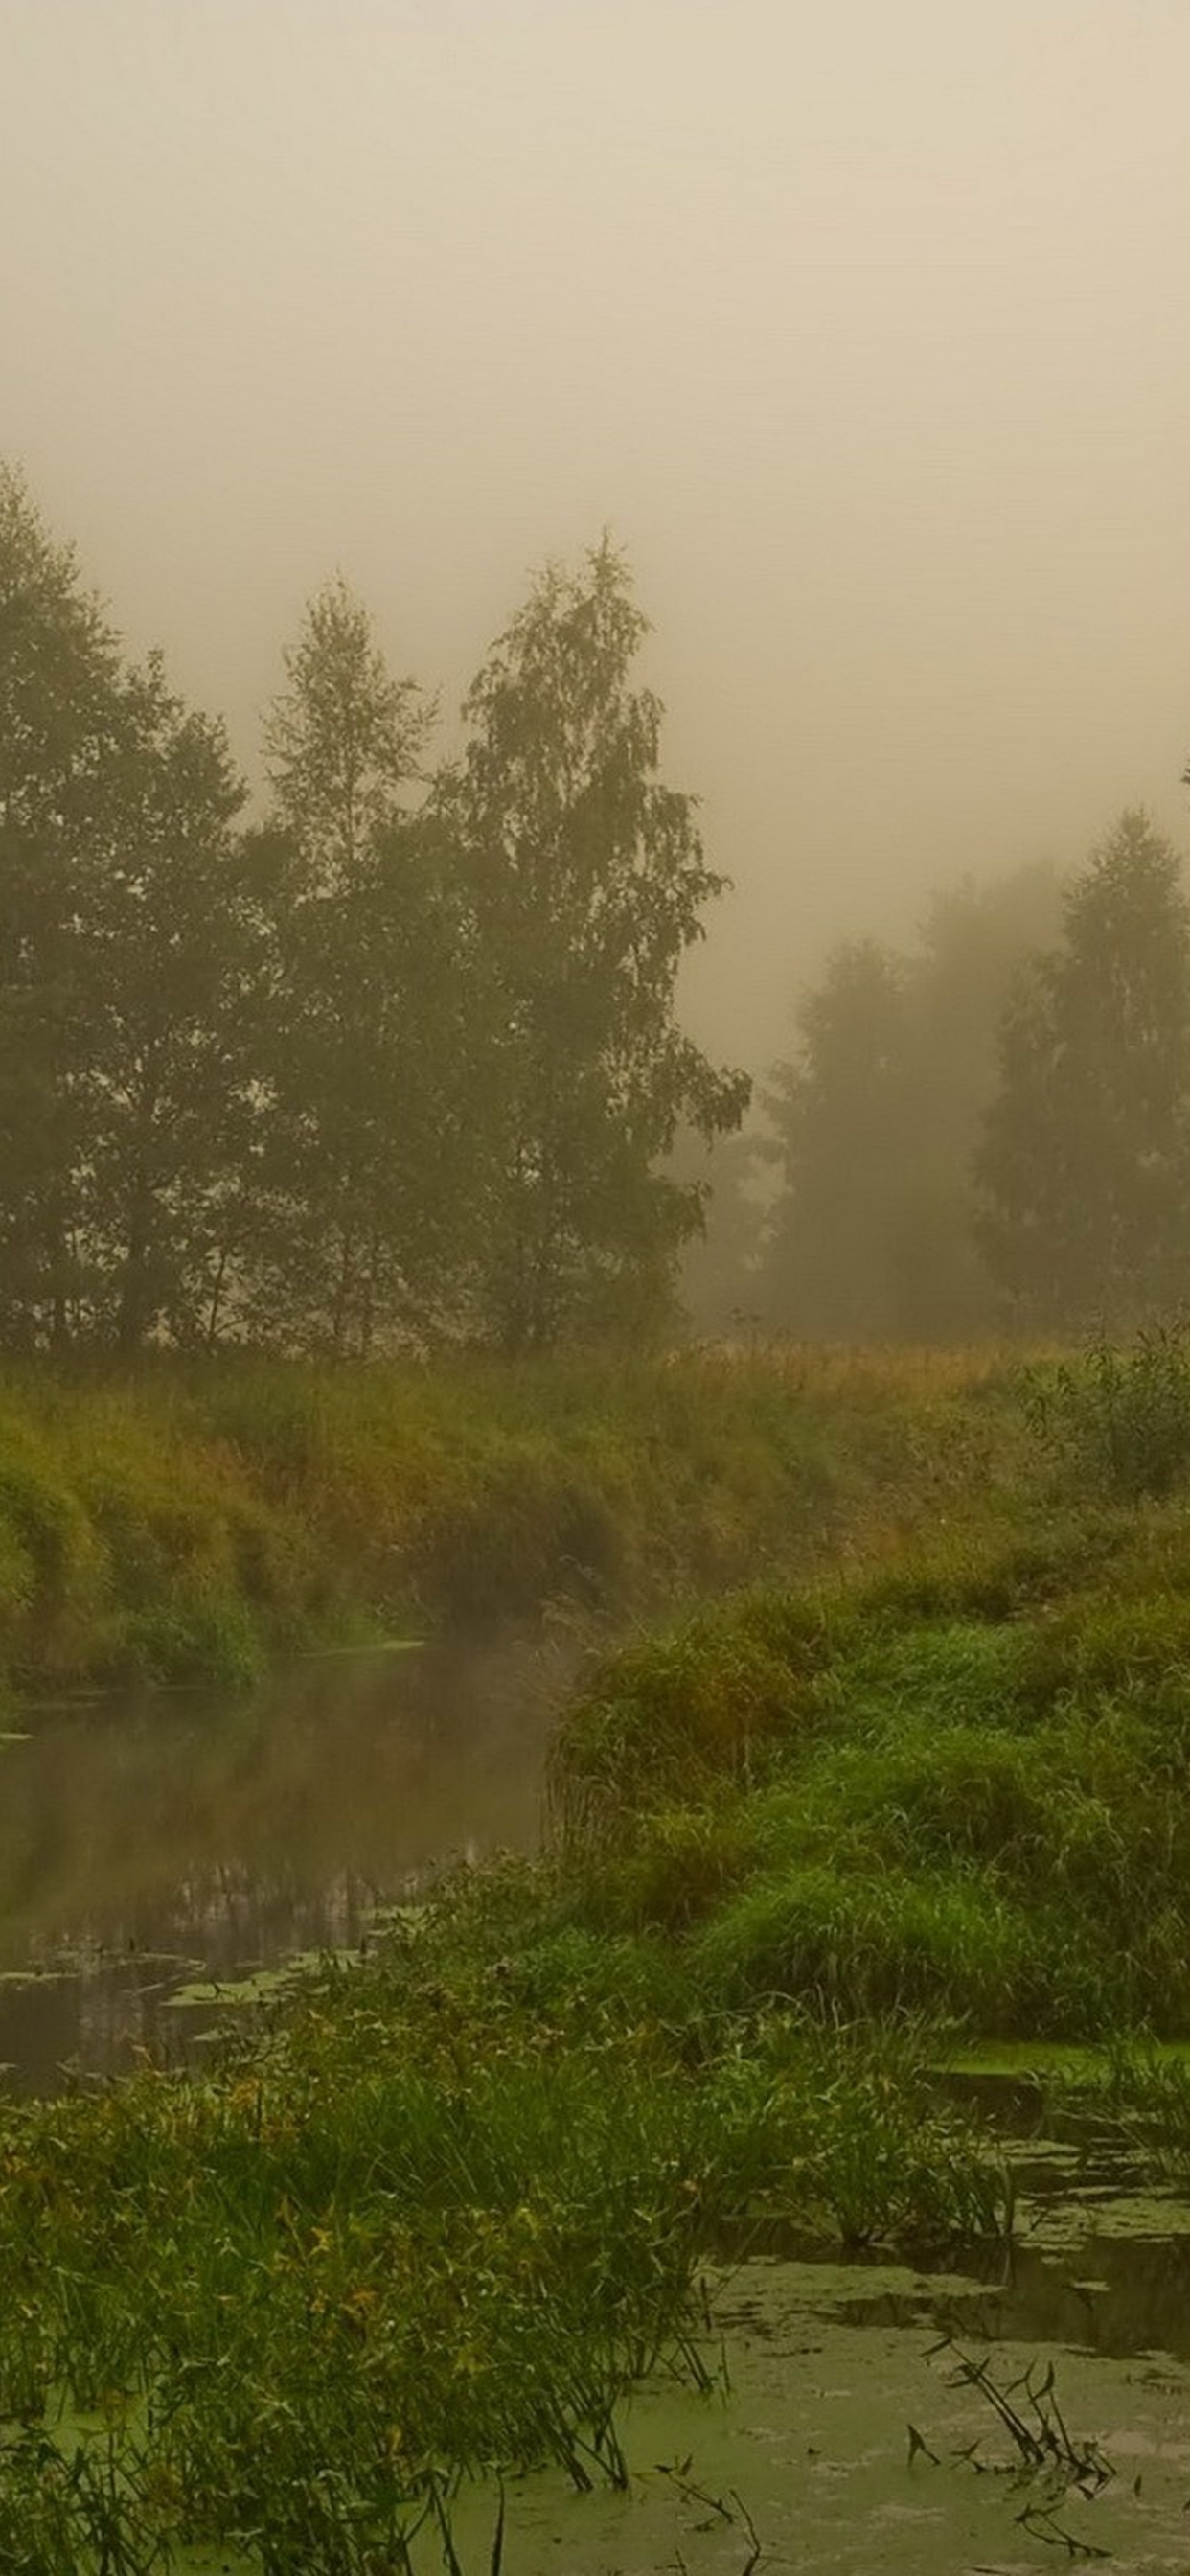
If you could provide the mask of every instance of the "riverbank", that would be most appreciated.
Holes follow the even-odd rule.
[[[950,2016],[985,2034],[1084,2040],[1121,2028],[1190,2032],[1190,1513],[1183,1499],[1139,1507],[1067,1506],[1013,1532],[974,1522],[890,1567],[805,1589],[765,1588],[710,1606],[668,1632],[613,1652],[567,1715],[553,1749],[554,1799],[569,1853],[574,1919],[610,1939],[669,1942],[707,2005],[730,2010],[766,1997],[847,2021],[915,2011]]]
[[[138,1678],[244,1684],[281,1656],[332,1643],[535,1619],[550,1607],[587,1616],[659,1614],[681,1599],[770,1570],[804,1569],[841,1544],[865,1551],[908,1522],[1013,1471],[1022,1447],[1013,1375],[996,1356],[835,1358],[776,1352],[616,1361],[557,1359],[515,1365],[466,1361],[337,1371],[258,1361],[154,1368],[103,1380],[10,1369],[0,1381],[0,1668],[20,1691]]]

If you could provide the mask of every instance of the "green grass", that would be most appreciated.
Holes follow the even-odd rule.
[[[0,1383],[0,1670],[25,1689],[134,1674],[241,1685],[286,1651],[405,1626],[456,1626],[537,1617],[550,1602],[620,1619],[770,1569],[820,1562],[844,1533],[864,1552],[892,1543],[899,1525],[972,1488],[994,1462],[1005,1479],[1027,1443],[1020,1404],[994,1355],[928,1365],[912,1358],[866,1363],[768,1353],[744,1357],[693,1352],[638,1361],[572,1356],[512,1365],[461,1358],[350,1370],[229,1359],[205,1367],[146,1363],[133,1376],[98,1378],[10,1367]]]
[[[668,1635],[611,1654],[566,1718],[554,1748],[552,1787],[578,1915],[611,1931],[657,1932],[685,1947],[702,1992],[730,2007],[773,1997],[846,2018],[922,2010],[960,2017],[981,2033],[1085,2039],[1119,2027],[1190,2030],[1190,1517],[1180,1502],[1133,1511],[1110,1508],[1027,1535],[970,1524],[959,1543],[808,1593],[780,1589],[723,1600]]]

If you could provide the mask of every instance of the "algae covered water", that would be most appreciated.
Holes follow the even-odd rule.
[[[628,2401],[620,2425],[624,2482],[580,2494],[556,2471],[515,2484],[506,2495],[507,2562],[525,2576],[563,2566],[574,2576],[747,2576],[780,2569],[822,2576],[1021,2576],[1047,2566],[1100,2564],[1123,2576],[1185,2576],[1190,2566],[1190,2204],[1129,2191],[1126,2174],[1089,2176],[1080,2155],[1053,2148],[1045,2189],[1023,2206],[1019,2241],[984,2261],[938,2270],[871,2255],[842,2261],[795,2255],[747,2256],[706,2276],[708,2391],[655,2383]],[[491,2497],[463,2493],[457,2537],[465,2566],[480,2566]]]
[[[543,1747],[569,1662],[566,1644],[500,1643],[320,1657],[290,1668],[249,1700],[187,1691],[69,1702],[29,1710],[0,1746],[0,2080],[24,2090],[53,2091],[73,2072],[115,2073],[145,2047],[177,2049],[184,2024],[178,1994],[196,1982],[239,1978],[307,1951],[358,1945],[377,1904],[398,1900],[450,1857],[532,1849],[538,1840]],[[203,2016],[185,2013],[188,2037]]]

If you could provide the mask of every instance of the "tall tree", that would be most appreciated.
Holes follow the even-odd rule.
[[[757,1128],[746,1126],[706,1142],[686,1130],[678,1137],[668,1167],[673,1177],[697,1184],[703,1193],[702,1225],[683,1246],[678,1283],[682,1312],[695,1333],[730,1339],[755,1332],[763,1323],[761,1263],[771,1191],[765,1170],[767,1157]]]
[[[1190,911],[1177,854],[1141,811],[1124,813],[1067,894],[1062,943],[1021,978],[1002,1028],[1000,1085],[976,1164],[983,1197],[982,1238],[992,1274],[1014,1310],[1039,1324],[1067,1326],[1093,1319],[1116,1323],[1157,1311],[1184,1298],[1190,1278]]]
[[[441,1298],[458,1192],[457,1151],[462,1126],[451,1092],[462,1056],[456,946],[435,828],[412,809],[432,711],[413,680],[392,678],[365,609],[338,580],[311,601],[265,736],[278,845],[266,1182],[274,1223],[255,1298],[259,1323],[337,1353],[370,1348],[378,1331],[425,1321]]]
[[[380,836],[408,809],[410,784],[417,779],[434,711],[416,680],[391,675],[367,610],[338,575],[308,602],[296,646],[284,655],[287,684],[273,705],[265,726],[266,760],[276,818],[293,839],[305,891],[332,894],[350,884],[371,859]]]
[[[245,796],[220,725],[187,710],[168,689],[156,663],[127,682],[127,741],[116,843],[90,888],[86,949],[92,1027],[80,1089],[83,1155],[78,1191],[90,1300],[98,1328],[127,1352],[162,1331],[184,1344],[216,1337],[224,1289],[227,1211],[241,1196],[258,1112],[254,1094],[260,1062],[256,1024],[262,938],[247,849],[232,828]]]
[[[128,750],[128,704],[117,639],[81,583],[73,551],[51,540],[19,475],[0,467],[0,1337],[10,1342],[64,1344],[73,1331],[79,1282],[75,1180],[81,1151],[81,1085],[92,1022],[87,935],[94,883],[113,850]]]
[[[653,1319],[671,1296],[678,1248],[700,1222],[701,1190],[660,1169],[682,1121],[708,1136],[738,1125],[751,1088],[743,1075],[716,1070],[676,1024],[675,983],[683,952],[703,935],[702,911],[725,883],[707,867],[692,799],[659,778],[662,707],[652,691],[634,685],[633,667],[646,631],[622,557],[605,540],[576,574],[547,569],[481,669],[464,706],[470,735],[461,761],[440,784],[437,811],[453,844],[465,919],[481,1158],[474,1205],[473,1291],[481,1327],[512,1351],[545,1344],[566,1333]]]

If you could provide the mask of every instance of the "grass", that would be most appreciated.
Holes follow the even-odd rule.
[[[403,1627],[476,1625],[537,1616],[551,1602],[618,1619],[742,1579],[751,1570],[809,1565],[846,1535],[861,1550],[884,1545],[902,1517],[932,1511],[998,1462],[1006,1475],[1021,1448],[1022,1414],[997,1356],[852,1362],[773,1351],[746,1357],[695,1352],[636,1361],[573,1356],[509,1365],[463,1358],[352,1371],[229,1359],[205,1367],[146,1363],[133,1376],[92,1377],[10,1367],[0,1383],[0,1669],[25,1690],[128,1675],[243,1685],[276,1655]]]
[[[663,1637],[611,1653],[566,1718],[553,1751],[552,1792],[578,1916],[611,1931],[656,1932],[682,1945],[704,1994],[730,2007],[769,1997],[850,2019],[918,2009],[962,2018],[980,2033],[1086,2039],[1117,2028],[1190,2029],[1190,1514],[1179,1500],[1137,1509],[1105,1504],[1024,1532],[973,1520],[957,1540],[806,1592],[777,1588],[719,1601]]]

